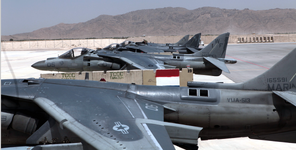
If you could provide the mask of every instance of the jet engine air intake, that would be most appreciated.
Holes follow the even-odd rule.
[[[98,62],[98,66],[105,67],[105,68],[109,68],[117,70],[120,69],[120,65],[116,63],[107,62],[103,61],[99,61],[101,62]]]

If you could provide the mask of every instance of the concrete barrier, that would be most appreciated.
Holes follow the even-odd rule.
[[[85,47],[93,49],[105,47],[113,43],[120,43],[126,40],[129,40],[137,42],[143,41],[143,38],[149,42],[156,43],[175,43],[180,40],[184,36],[147,36],[145,37],[131,37],[127,39],[95,39],[61,40],[56,40],[34,41],[5,41],[1,42],[1,50],[21,50],[44,49],[70,49],[76,47]],[[248,35],[230,35],[229,39],[229,43],[249,43],[270,42],[296,42],[296,34],[269,34],[261,35],[252,34]],[[203,44],[208,44],[215,39],[219,35],[201,35],[201,40],[205,43]],[[191,38],[192,36],[188,37]]]
[[[155,72],[154,70],[117,70],[113,71],[109,71],[103,72],[105,71],[84,72],[80,73],[76,72],[58,73],[39,74],[41,78],[52,79],[63,79],[82,80],[88,80],[99,81],[103,80],[108,82],[129,83],[134,83],[140,85],[156,85],[156,81]],[[187,86],[187,82],[189,81],[193,81],[193,70],[190,68],[183,68],[180,72],[179,76],[180,78],[180,86]]]
[[[113,43],[120,43],[126,40],[127,39],[80,39],[77,40],[54,40],[34,41],[17,41],[1,42],[1,50],[25,50],[30,49],[28,50],[35,49],[70,49],[76,47],[85,47],[94,49],[98,48],[102,48],[107,46]]]
[[[141,85],[143,84],[142,81],[143,74],[142,70],[116,70],[112,71],[106,71],[108,72],[100,71],[96,71],[92,73],[92,80],[97,81],[101,81],[99,80],[104,79],[107,81],[111,82],[128,83],[133,83]]]
[[[296,42],[296,34],[263,34],[261,35],[252,34],[248,35],[230,35],[228,43],[251,43],[270,42]],[[144,40],[143,39],[147,40],[148,42],[155,43],[175,43],[178,41],[183,37],[181,36],[148,36],[144,37],[132,37],[126,40],[137,41],[139,42]],[[218,35],[203,35],[202,34],[201,39],[204,43],[204,44],[208,44],[215,39]],[[190,38],[193,36],[191,35],[189,38]],[[270,40],[265,40],[268,39],[269,38]]]
[[[272,42],[276,42],[273,40],[274,38],[272,35],[268,36],[269,35],[261,36],[255,36],[251,35],[247,37],[237,37],[237,43],[261,43]],[[296,42],[296,35],[295,35],[288,38],[284,36],[280,36],[276,38],[278,42]]]
[[[274,42],[273,39],[273,37],[271,36],[266,37],[266,36],[261,37],[261,36],[259,37],[244,37],[246,38],[242,37],[238,37],[237,39],[237,43],[263,43],[270,42]]]

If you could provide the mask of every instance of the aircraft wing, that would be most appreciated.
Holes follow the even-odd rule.
[[[292,91],[274,91],[272,92],[284,99],[289,102],[293,105],[296,106],[296,92]]]
[[[174,149],[170,136],[178,141],[180,135],[177,131],[185,131],[181,133],[188,133],[185,136],[189,135],[195,138],[195,143],[201,128],[172,123],[163,122],[164,114],[164,108],[162,105],[146,100],[145,99],[125,90],[115,90],[105,85],[97,86],[95,82],[85,81],[78,81],[41,79],[42,83],[34,80],[26,82],[21,80],[17,81],[19,89],[17,93],[11,91],[15,88],[13,80],[9,81],[4,81],[7,88],[2,88],[2,96],[7,97],[18,97],[20,98],[24,96],[25,101],[29,101],[34,103],[55,120],[59,125],[55,131],[61,130],[65,133],[65,128],[77,137],[81,140],[71,142],[82,142],[83,146],[89,146],[95,149]],[[41,127],[31,135],[26,143],[35,145],[39,143],[40,139],[46,139],[50,140],[61,133],[53,134],[46,138],[44,135],[50,133],[45,130]],[[21,85],[25,85],[30,88],[21,89]],[[133,85],[128,85],[128,89],[136,88]],[[30,94],[25,97],[24,94]],[[171,131],[169,135],[167,130]],[[71,141],[71,136],[68,135]]]
[[[89,107],[81,109],[76,107],[74,111],[68,108],[75,107],[75,103],[71,105],[59,107],[55,101],[40,97],[33,100],[65,128],[66,128],[93,147],[97,149],[117,149],[122,148],[133,149],[137,149],[141,147],[145,149],[174,149],[173,145],[167,132],[164,126],[153,123],[154,124],[149,123],[148,117],[153,118],[157,117],[162,120],[163,116],[163,108],[159,107],[155,108],[156,104],[149,104],[152,108],[151,113],[146,111],[145,104],[141,100],[131,99],[120,97],[112,96],[108,94],[108,95],[101,97],[106,101],[110,101],[111,103],[102,114],[97,114],[98,108],[90,109],[92,104],[86,105],[83,105]],[[78,112],[87,114],[85,115],[77,115]],[[89,111],[89,113],[85,113],[85,109]],[[83,99],[75,99],[79,101]],[[98,120],[96,115],[99,115]]]
[[[118,52],[116,53],[108,53],[104,54],[102,53],[98,53],[98,56],[102,57],[107,58],[112,61],[123,64],[126,64],[134,68],[145,70],[148,69],[165,69],[164,64],[163,62],[155,59],[151,57],[149,57],[149,55],[140,54],[129,52]]]
[[[230,72],[224,62],[221,61],[215,58],[211,57],[204,57],[204,59],[205,59],[211,63],[215,66],[219,68],[220,69],[225,72],[230,73]]]
[[[18,80],[2,80],[1,95],[6,101],[11,100],[8,106],[14,104],[14,100],[21,99],[22,103],[26,102],[35,108],[37,106],[47,114],[55,121],[55,125],[50,124],[47,128],[45,123],[39,128],[27,139],[26,144],[33,145],[38,145],[41,141],[62,140],[67,136],[72,143],[82,142],[83,147],[91,147],[91,149],[174,149],[171,139],[178,143],[185,143],[196,144],[199,133],[203,128],[166,122],[163,122],[164,116],[164,106],[151,100],[146,99],[133,93],[136,86],[132,85],[105,83],[100,83],[92,81],[67,80],[49,79],[20,79]],[[47,146],[57,147],[56,143]],[[67,146],[72,146],[66,143]]]
[[[194,53],[200,51],[196,49],[195,48],[187,47],[186,47],[187,50],[191,51],[191,53]]]

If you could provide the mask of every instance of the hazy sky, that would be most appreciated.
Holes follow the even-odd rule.
[[[182,7],[191,10],[198,8],[207,6],[231,9],[243,9],[248,8],[252,10],[261,10],[277,8],[292,8],[296,9],[296,0],[1,0],[1,35],[10,35],[20,33],[30,32],[41,28],[53,26],[62,23],[75,23],[88,21],[103,14],[112,15],[117,15],[126,13],[132,11],[144,9],[151,9],[167,7]]]

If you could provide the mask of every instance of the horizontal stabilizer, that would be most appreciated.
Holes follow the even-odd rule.
[[[284,99],[289,102],[295,106],[296,106],[296,92],[290,91],[274,91],[272,92]]]
[[[199,52],[198,51],[198,50],[194,48],[189,47],[185,47],[187,48],[187,51],[191,51],[191,53]]]
[[[215,58],[211,57],[204,57],[204,59],[205,59],[211,63],[218,68],[227,73],[231,73],[230,72],[224,62],[221,61]]]
[[[233,64],[237,63],[237,60],[235,59],[224,58],[224,62],[229,64]]]

